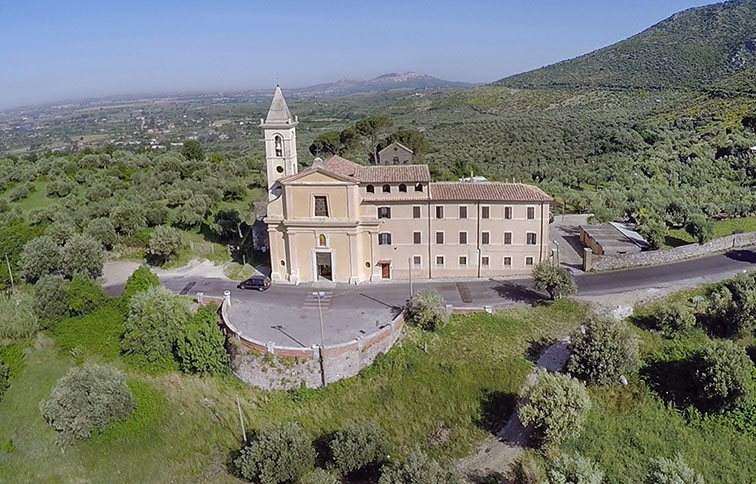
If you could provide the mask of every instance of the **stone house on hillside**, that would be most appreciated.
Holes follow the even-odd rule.
[[[411,164],[413,159],[413,151],[405,146],[398,142],[393,142],[378,152],[378,157],[377,164],[381,164],[386,165],[391,164],[395,165],[400,164]]]

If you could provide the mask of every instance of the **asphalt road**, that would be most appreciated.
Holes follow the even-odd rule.
[[[232,292],[231,320],[242,333],[263,342],[272,341],[282,345],[307,347],[320,343],[319,313],[314,291],[326,293],[322,302],[326,344],[344,342],[369,333],[389,321],[406,302],[409,296],[409,283],[405,281],[386,281],[357,286],[344,284],[326,284],[274,285],[264,292],[236,289],[236,282],[218,278],[201,278],[194,276],[173,276],[160,279],[166,287],[180,294],[194,295],[198,292],[220,296],[226,289]],[[667,265],[592,274],[578,274],[576,278],[580,296],[599,296],[624,293],[630,291],[720,281],[741,272],[756,268],[756,246]],[[414,292],[430,287],[438,290],[447,303],[455,306],[474,307],[490,306],[498,308],[537,301],[545,296],[535,290],[531,277],[507,280],[490,279],[484,280],[417,282],[412,285]],[[119,294],[123,287],[113,286],[106,288],[109,294]]]

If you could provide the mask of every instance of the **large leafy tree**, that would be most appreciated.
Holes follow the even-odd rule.
[[[393,124],[389,117],[381,115],[374,115],[357,121],[354,126],[355,132],[366,140],[368,151],[374,163],[378,160],[377,151],[379,141],[391,128]]]

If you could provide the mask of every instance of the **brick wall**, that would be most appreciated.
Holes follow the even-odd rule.
[[[602,255],[604,256],[592,255],[589,259],[589,266],[584,269],[588,270],[603,271],[608,270],[664,264],[724,251],[739,247],[744,247],[756,244],[756,233],[743,233],[722,237],[703,244],[691,244],[667,250],[648,251],[638,253],[612,256]]]

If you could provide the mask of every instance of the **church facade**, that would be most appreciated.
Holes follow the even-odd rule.
[[[296,150],[296,128],[298,121],[289,111],[281,91],[277,87],[267,118],[261,121],[266,152],[269,199],[265,221],[268,228],[272,281],[294,283],[326,280],[353,284],[390,279],[486,278],[530,273],[533,266],[549,257],[549,224],[552,199],[537,187],[525,184],[490,182],[432,182],[427,165],[404,164],[364,166],[334,155],[299,173]]]

